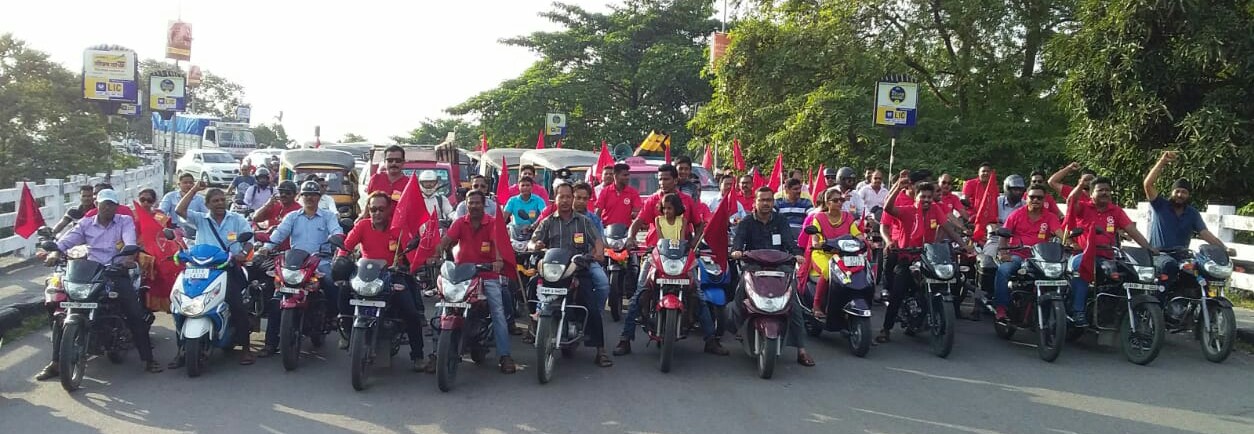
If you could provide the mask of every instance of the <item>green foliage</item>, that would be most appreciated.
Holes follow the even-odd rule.
[[[467,122],[459,118],[442,118],[433,120],[427,119],[421,122],[419,127],[410,131],[408,136],[397,136],[391,137],[395,142],[406,144],[418,144],[433,145],[442,143],[446,139],[447,133],[451,132],[455,133],[454,145],[464,149],[476,149],[480,142],[480,130],[478,125]]]
[[[262,124],[252,128],[256,140],[259,146],[271,148],[285,148],[295,141],[289,139],[282,124],[272,123],[274,124]]]
[[[188,89],[186,106],[188,113],[214,116],[223,119],[233,119],[235,115],[235,108],[244,103],[245,92],[242,86],[208,71],[202,71],[202,82],[197,86]],[[122,133],[143,143],[152,143],[152,131],[151,112],[147,107],[147,101],[141,101],[140,114],[127,119],[125,129]],[[144,59],[139,64],[140,86],[146,93],[148,76],[154,71],[176,69],[174,63],[153,59]],[[116,132],[113,137],[121,137]],[[259,143],[271,143],[261,141],[258,137]]]
[[[10,185],[23,179],[40,180],[48,178],[62,178],[71,174],[104,172],[110,169],[110,161],[98,157],[110,153],[107,118],[98,114],[96,107],[82,100],[80,76],[49,60],[45,53],[31,49],[10,34],[2,34],[0,38],[0,162],[0,185]]]
[[[613,143],[638,143],[652,130],[671,132],[674,144],[681,145],[690,141],[685,125],[699,106],[709,100],[712,90],[709,83],[699,75],[706,60],[703,52],[709,33],[718,24],[709,18],[713,15],[712,1],[704,0],[628,0],[606,13],[592,13],[570,4],[554,3],[554,10],[540,14],[565,28],[556,32],[540,32],[501,41],[506,44],[528,48],[542,57],[521,75],[449,109],[454,116],[470,115],[479,119],[487,132],[489,142],[498,147],[528,147],[534,145],[537,133],[544,127],[544,114],[551,112],[567,113],[568,132],[563,144],[570,148],[593,149],[603,140]]]
[[[342,143],[354,143],[367,142],[368,140],[364,137],[360,135],[351,132],[345,134],[340,141]]]
[[[1071,118],[1070,148],[1085,162],[1114,178],[1118,189],[1126,193],[1140,190],[1140,179],[1162,149],[1180,150],[1181,161],[1171,166],[1162,178],[1165,184],[1180,176],[1192,179],[1198,198],[1216,203],[1245,203],[1251,201],[1251,163],[1254,159],[1254,105],[1249,102],[1254,96],[1254,3],[1204,0],[1183,1],[1113,0],[1082,0],[1077,11],[1082,27],[1073,37],[1056,42],[1050,61],[1069,73],[1061,95]]]

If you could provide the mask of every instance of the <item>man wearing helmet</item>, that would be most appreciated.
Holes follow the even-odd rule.
[[[438,188],[439,184],[439,179],[435,172],[430,170],[424,170],[419,177],[419,183],[426,206],[430,215],[436,216],[442,221],[450,220],[451,215],[455,209],[451,204],[447,197],[439,192]]]
[[[851,213],[854,217],[861,217],[866,209],[860,195],[856,194],[855,188],[857,183],[856,171],[849,167],[842,167],[836,172],[838,182],[835,187],[847,198],[844,204],[844,211]]]
[[[284,217],[290,213],[301,209],[301,205],[296,202],[297,186],[293,181],[284,181],[278,185],[277,194],[271,196],[266,204],[256,210],[253,216],[253,222],[260,225],[265,222],[265,227],[270,228],[276,227]]]
[[[301,185],[299,193],[302,207],[300,211],[287,214],[273,232],[269,242],[260,249],[258,254],[264,256],[276,246],[290,240],[291,248],[305,251],[313,255],[333,252],[333,248],[327,241],[330,236],[343,233],[335,212],[326,210],[319,206],[323,196],[322,188],[316,181],[306,181]],[[259,356],[266,357],[273,354],[278,343],[279,319],[277,304],[270,304],[269,314],[270,322],[267,326],[265,344]],[[330,260],[328,255],[321,259],[317,271],[319,276],[328,276],[319,280],[321,288],[328,300],[338,300],[338,289],[328,275],[330,271]],[[334,318],[338,306],[334,303],[326,303],[327,314]]]
[[[244,203],[247,208],[252,210],[256,210],[267,204],[274,195],[275,191],[274,187],[270,184],[270,171],[265,168],[259,168],[256,173],[254,185],[246,189],[244,195]]]
[[[1003,183],[1003,194],[997,198],[998,219],[998,223],[1004,223],[1011,213],[1024,206],[1024,197],[1026,189],[1026,185],[1022,176],[1014,174],[1007,177]]]

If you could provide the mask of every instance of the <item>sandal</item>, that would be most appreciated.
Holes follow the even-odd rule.
[[[277,348],[272,346],[266,346],[262,347],[257,353],[256,358],[267,358],[272,356],[278,353]]]
[[[603,352],[599,352],[594,359],[594,363],[599,367],[605,368],[613,366],[613,362],[608,355]]]
[[[816,365],[814,359],[808,354],[799,352],[798,355],[797,362],[801,365],[807,367],[812,367]]]
[[[244,366],[252,365],[256,362],[256,358],[251,351],[246,351],[242,353],[242,354],[238,363]]]
[[[890,342],[890,331],[886,329],[881,331],[879,335],[875,337],[874,341],[878,343],[886,343]]]
[[[500,368],[502,373],[507,374],[513,374],[517,372],[517,367],[513,359],[509,356],[502,356],[500,359]]]
[[[149,373],[160,373],[164,371],[159,362],[153,361],[147,361],[146,364],[145,371]]]

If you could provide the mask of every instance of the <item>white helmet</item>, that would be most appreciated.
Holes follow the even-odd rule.
[[[426,170],[420,173],[419,178],[420,183],[425,182],[438,182],[438,178],[434,171]],[[436,188],[428,188],[425,186],[420,185],[423,194],[430,196],[436,193]]]

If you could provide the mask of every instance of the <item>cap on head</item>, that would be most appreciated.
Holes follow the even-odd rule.
[[[838,173],[836,169],[828,167],[830,168],[824,168],[823,175],[825,177],[837,177]]]
[[[1192,191],[1192,187],[1191,182],[1186,179],[1180,178],[1175,181],[1172,185],[1172,190],[1179,189],[1184,189],[1190,192]]]
[[[105,189],[96,194],[96,204],[98,205],[102,204],[106,202],[111,202],[116,205],[119,204],[118,196],[116,191],[111,189]]]

